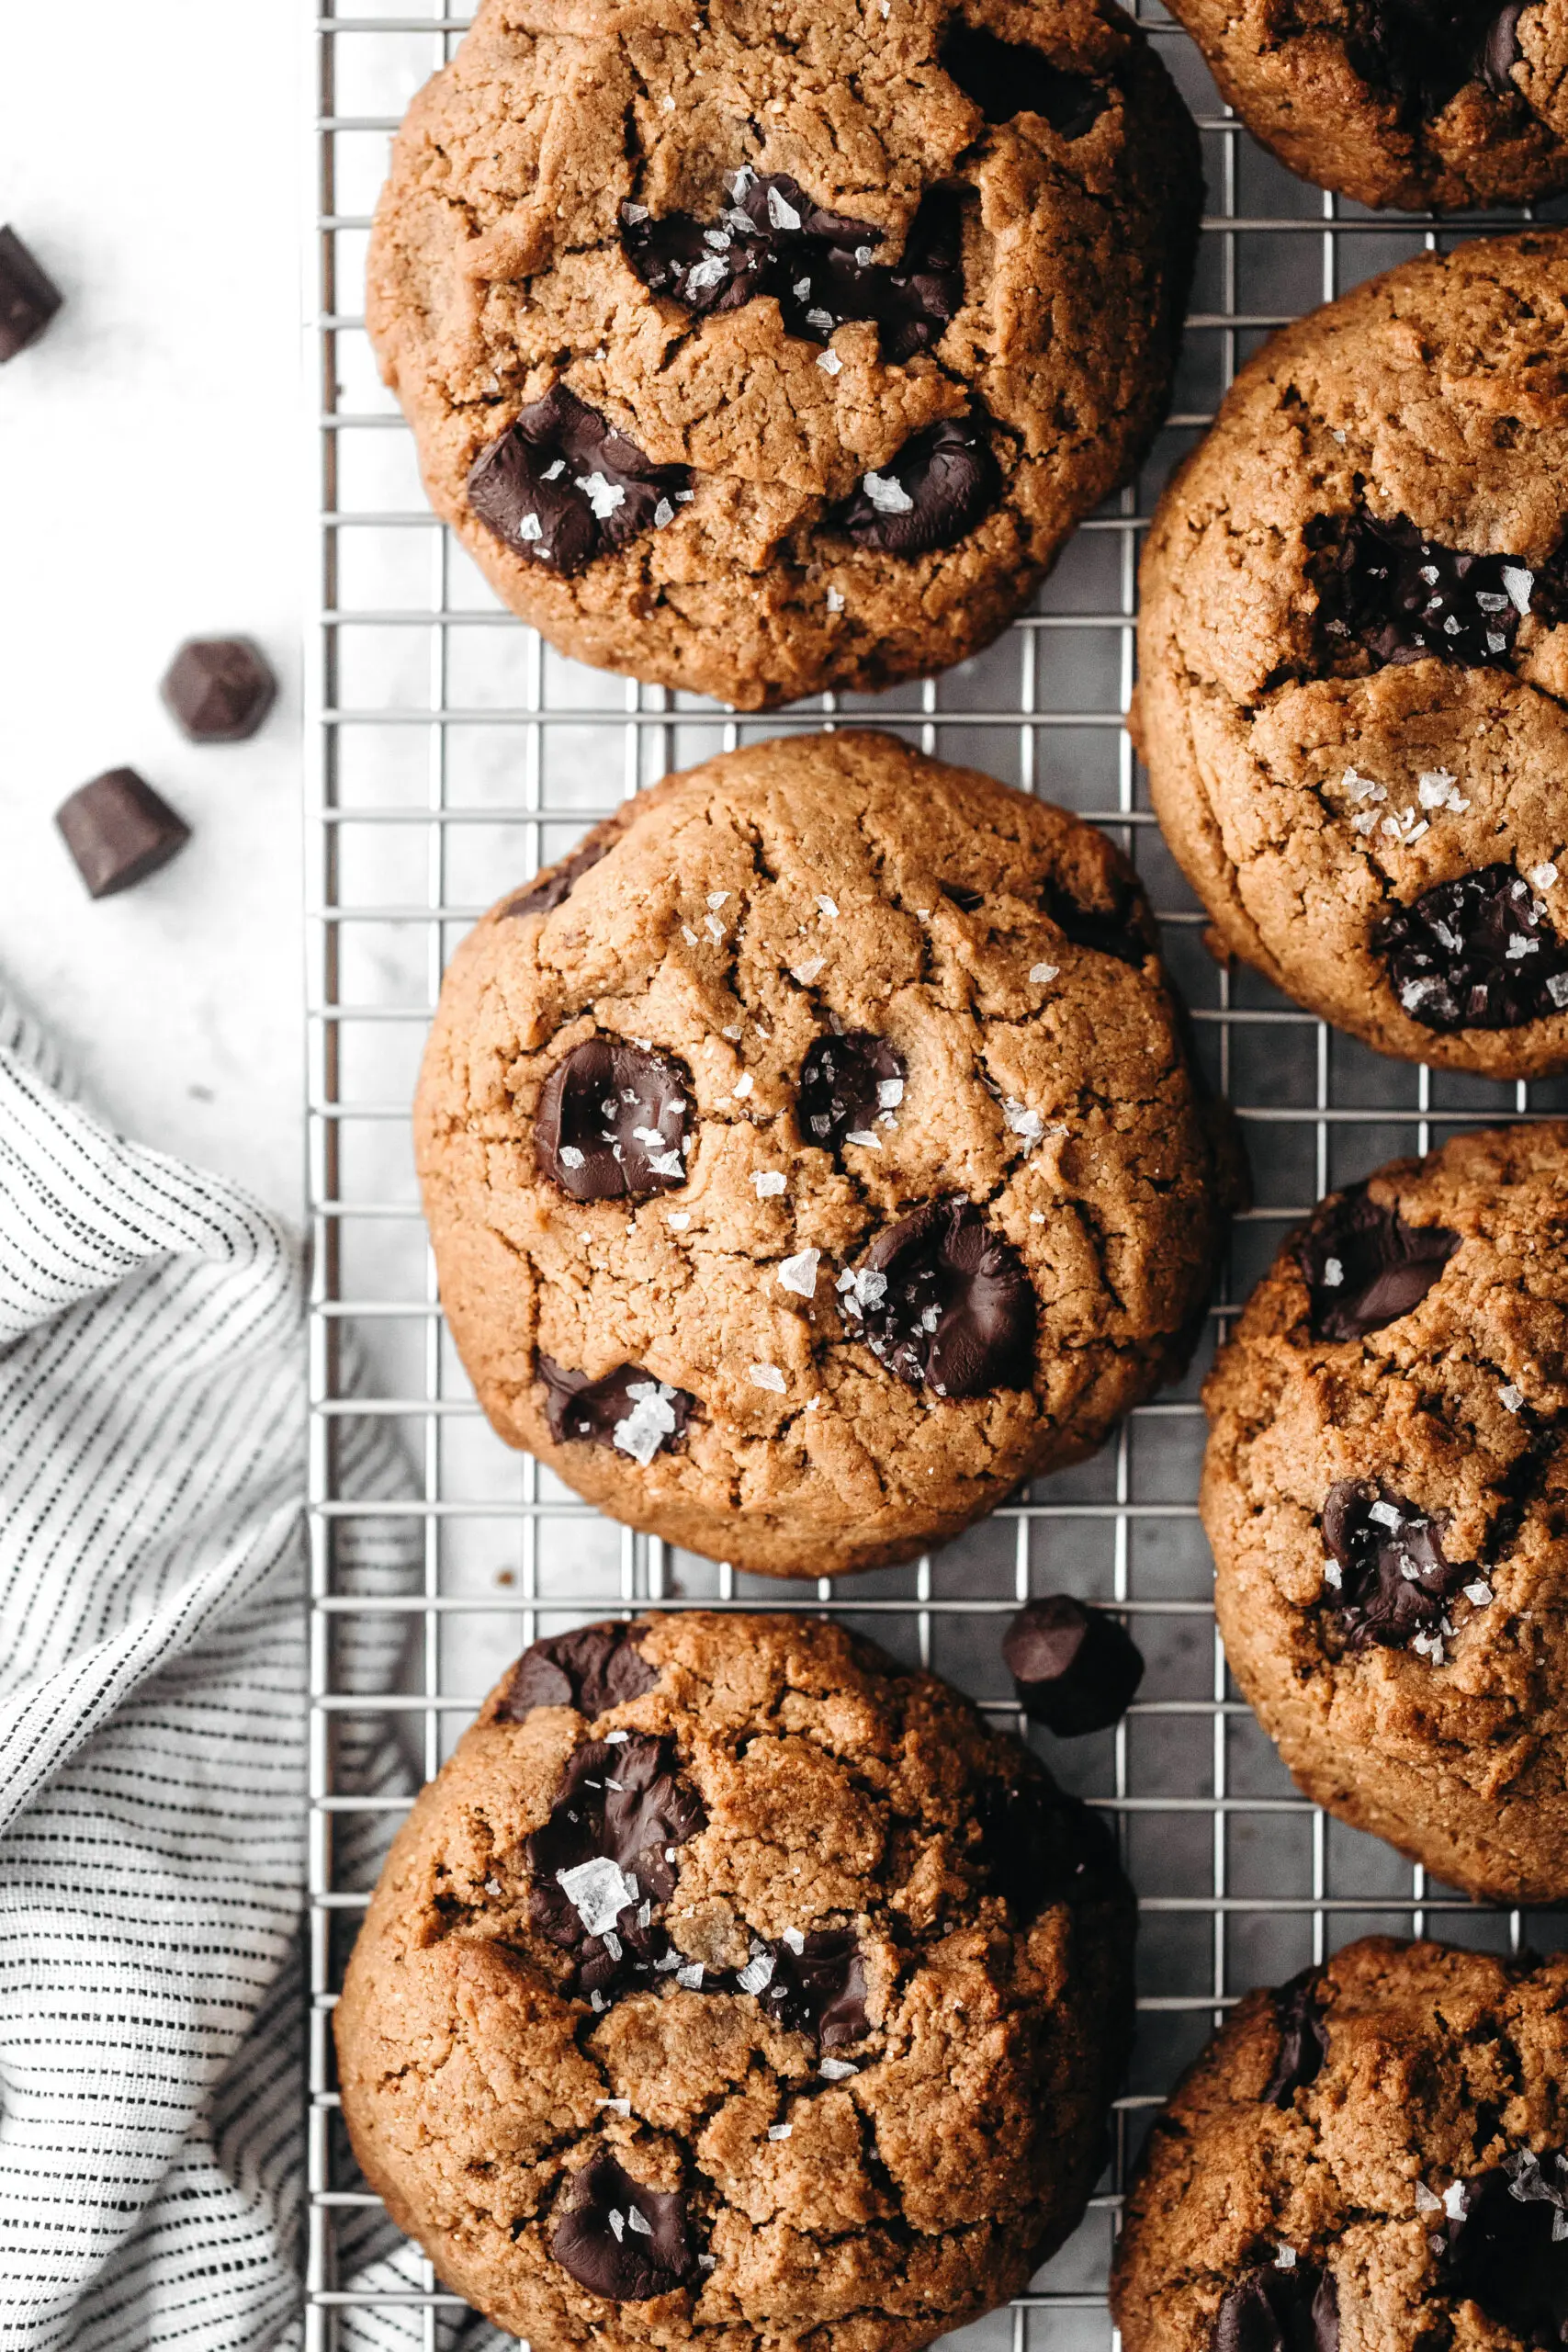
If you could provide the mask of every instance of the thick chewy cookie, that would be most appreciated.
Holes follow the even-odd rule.
[[[462,947],[446,979],[417,1102],[418,1157],[448,1319],[494,1426],[617,1518],[757,1572],[812,1576],[899,1560],[961,1530],[1028,1477],[1091,1452],[1119,1416],[1183,1363],[1204,1297],[1225,1203],[1211,1115],[1193,1087],[1145,900],[1128,866],[1095,830],[980,775],[939,766],[884,735],[845,732],[745,748],[665,783],[551,873],[500,904]]]
[[[1568,1896],[1568,1127],[1553,1125],[1462,1136],[1426,1160],[1393,1164],[1364,1185],[1325,1201],[1258,1287],[1205,1388],[1212,1426],[1201,1504],[1217,1564],[1219,1617],[1231,1668],[1303,1789],[1314,1800],[1409,1852],[1448,1883],[1504,1899]]]
[[[1106,2114],[1129,2040],[1132,1905],[1107,1829],[949,1688],[820,1622],[689,1614],[584,1629],[536,1645],[501,1684],[396,1841],[354,1954],[335,2018],[344,2113],[364,2173],[452,2287],[539,2352],[579,2346],[811,2346],[811,2352],[906,2352],[1008,2298],[1075,2226],[1106,2150]]]
[[[486,0],[455,62],[417,98],[402,131],[372,244],[367,316],[382,365],[415,430],[430,496],[506,603],[576,658],[755,708],[829,687],[875,687],[951,663],[987,643],[1019,608],[1073,528],[1128,471],[1165,406],[1201,196],[1195,129],[1142,36],[1111,0],[836,0],[782,16],[773,1]]]
[[[1372,207],[1490,207],[1542,198],[1568,185],[1568,6],[1560,0],[1318,0],[1308,9],[1282,0],[1173,0],[1173,11],[1201,44],[1223,95],[1258,140],[1302,176]]]
[[[1125,2352],[1545,2352],[1568,2341],[1568,1958],[1508,1960],[1440,1946],[1373,1938],[1349,1946],[1322,1969],[1245,1998],[1155,2123],[1128,2200],[1111,2292]]]
[[[1211,433],[1167,489],[1144,558],[1137,732],[1166,837],[1213,917],[1221,942],[1306,1006],[1385,1052],[1496,1076],[1537,1075],[1568,1064],[1568,732],[1562,701],[1568,680],[1568,235],[1483,241],[1398,267],[1277,336],[1238,378]]]

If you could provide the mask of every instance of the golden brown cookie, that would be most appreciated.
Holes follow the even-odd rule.
[[[1568,2311],[1568,1958],[1507,1960],[1430,1943],[1368,1938],[1277,1990],[1247,1995],[1156,2120],[1127,2200],[1111,2299],[1126,2352],[1512,2352],[1562,2344]]]
[[[1542,1074],[1568,1065],[1568,731],[1562,700],[1568,683],[1568,237],[1559,232],[1476,242],[1392,270],[1277,336],[1241,374],[1207,437],[1167,489],[1144,557],[1136,731],[1166,838],[1211,911],[1222,944],[1313,1011],[1386,1053],[1501,1078]]]
[[[1091,1453],[1119,1417],[1183,1363],[1203,1306],[1227,1200],[1213,1116],[1190,1073],[1145,901],[1128,865],[1094,829],[980,775],[938,765],[885,735],[845,731],[747,747],[667,782],[551,875],[497,906],[458,952],[446,982],[416,1103],[418,1159],[448,1321],[480,1401],[499,1431],[619,1519],[759,1573],[812,1577],[901,1560],[959,1532],[1029,1477]]]
[[[1106,2150],[1106,2116],[1130,2038],[1132,1905],[1107,1829],[949,1688],[820,1622],[692,1613],[585,1629],[536,1645],[503,1679],[398,1838],[351,1961],[335,2019],[343,2110],[365,2176],[453,2289],[539,2352],[580,2346],[812,2346],[812,2352],[910,2352],[1015,2292],[1077,2223]]]
[[[1555,1124],[1463,1136],[1425,1160],[1402,1162],[1324,1204],[1256,1290],[1204,1389],[1211,1426],[1201,1506],[1217,1564],[1216,1606],[1230,1668],[1301,1787],[1315,1802],[1408,1852],[1446,1883],[1504,1900],[1551,1901],[1568,1894],[1568,1126]]]
[[[759,0],[694,9],[675,0],[486,0],[457,58],[413,103],[371,243],[367,320],[385,371],[415,430],[430,497],[505,602],[575,658],[756,708],[829,687],[873,688],[943,667],[987,643],[1023,603],[1073,528],[1126,474],[1164,410],[1201,202],[1196,130],[1141,33],[1107,0],[821,0],[796,19]]]
[[[1173,12],[1200,43],[1224,96],[1257,139],[1303,177],[1369,206],[1413,209],[1503,206],[1547,197],[1568,186],[1568,6],[1563,0],[1317,0],[1307,9],[1284,0],[1173,0]]]

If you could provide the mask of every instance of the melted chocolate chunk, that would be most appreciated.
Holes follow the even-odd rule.
[[[1400,1004],[1416,1022],[1434,1031],[1515,1028],[1568,1009],[1568,954],[1526,880],[1500,861],[1429,888],[1380,920],[1371,933],[1371,947],[1383,959]]]
[[[650,528],[666,526],[691,492],[691,472],[684,466],[657,464],[559,382],[542,400],[523,410],[512,427],[482,452],[467,479],[469,508],[511,549],[543,563],[561,577],[573,577],[602,554],[620,549]]]
[[[1002,1641],[1002,1652],[1023,1712],[1061,1736],[1075,1736],[1106,1728],[1123,1715],[1144,1677],[1145,1660],[1122,1624],[1113,1617],[1065,1593],[1030,1600],[1013,1618]]]
[[[759,1996],[761,2005],[784,2030],[810,2034],[823,2052],[862,2041],[868,2030],[865,1969],[855,1937],[851,1930],[820,1930],[806,1935],[799,1952],[783,1939],[767,1946],[774,1962],[770,1981]]]
[[[912,557],[954,544],[970,531],[1000,497],[1001,475],[981,420],[970,417],[943,420],[909,436],[883,473],[868,472],[855,492],[837,509],[832,520],[856,544],[893,555]]]
[[[1382,521],[1359,509],[1345,521],[1322,526],[1323,550],[1314,566],[1320,594],[1320,623],[1332,641],[1359,644],[1378,664],[1402,665],[1430,656],[1466,667],[1506,660],[1524,612],[1529,610],[1535,577],[1517,558],[1452,549],[1427,537],[1404,515]]]
[[[1264,2266],[1246,2275],[1226,2293],[1218,2312],[1212,2339],[1213,2352],[1337,2352],[1339,2335],[1337,2296],[1333,2275],[1312,2263],[1299,2261],[1289,2267]]]
[[[62,296],[26,246],[10,227],[0,227],[0,364],[6,363],[38,337],[62,306]]]
[[[976,912],[984,902],[984,895],[981,891],[959,885],[943,882],[939,886],[944,897],[964,912]]]
[[[1536,2352],[1568,2346],[1568,2159],[1560,2152],[1520,2151],[1463,2188],[1465,2211],[1432,2236],[1447,2289],[1455,2301],[1472,2300],[1486,2317]]]
[[[1346,45],[1351,63],[1366,82],[1396,102],[1402,126],[1408,129],[1437,117],[1466,84],[1478,80],[1498,97],[1517,96],[1508,73],[1520,55],[1516,30],[1521,6],[1496,6],[1496,0],[1370,0]]]
[[[953,19],[944,38],[941,56],[942,68],[980,110],[988,125],[998,125],[1023,114],[1040,115],[1064,140],[1075,141],[1089,130],[1111,102],[1107,86],[1087,75],[1055,67],[1032,46],[1006,42],[986,29]]]
[[[541,1353],[537,1360],[538,1374],[547,1389],[546,1413],[551,1434],[558,1442],[585,1442],[615,1447],[644,1467],[662,1452],[673,1451],[682,1442],[699,1401],[692,1393],[662,1382],[638,1366],[625,1365],[593,1382],[583,1373],[567,1370]]]
[[[539,1707],[572,1707],[591,1720],[653,1689],[660,1678],[637,1647],[637,1638],[647,1627],[606,1621],[536,1642],[519,1659],[506,1697],[498,1710],[496,1720],[517,1723]]]
[[[96,899],[116,894],[142,881],[172,860],[192,837],[186,822],[134,770],[121,769],[107,773],[73,793],[56,811],[55,821],[90,896]]]
[[[1478,1573],[1473,1564],[1448,1562],[1440,1545],[1440,1522],[1419,1511],[1415,1505],[1378,1485],[1341,1479],[1330,1488],[1321,1517],[1325,1548],[1340,1574],[1333,1612],[1352,1652],[1375,1645],[1396,1648],[1416,1645],[1439,1655],[1448,1605]]]
[[[1328,2034],[1319,2004],[1321,1972],[1310,1968],[1285,1983],[1275,1995],[1280,2042],[1275,2066],[1262,2096],[1265,2101],[1282,2110],[1291,2107],[1296,2092],[1310,2086],[1318,2076],[1328,2052]]]
[[[818,206],[790,176],[743,168],[731,177],[732,201],[718,221],[705,224],[682,212],[657,219],[637,205],[622,206],[622,243],[632,267],[652,292],[677,300],[698,316],[734,309],[761,294],[778,300],[786,334],[822,345],[848,321],[877,322],[883,358],[898,364],[935,344],[964,301],[960,198],[954,190],[934,189],[924,198],[911,223],[899,263],[888,266],[874,260],[883,232]]]
[[[706,1826],[705,1810],[696,1791],[680,1779],[674,1747],[669,1739],[634,1733],[623,1740],[590,1742],[575,1750],[568,1760],[550,1819],[525,1840],[526,1858],[535,1881],[530,1899],[530,1919],[549,1939],[585,1961],[608,1930],[622,1939],[651,1922],[639,1917],[645,1905],[668,1902],[676,1878],[666,1851],[687,1842]],[[608,1870],[593,1870],[586,1882],[576,1877],[588,1865],[613,1863],[621,1879]]]
[[[615,2301],[645,2301],[671,2292],[700,2276],[683,2195],[649,2189],[626,2173],[614,2156],[603,2153],[570,2179],[549,2237],[550,2256],[592,2294]]]
[[[189,741],[228,744],[249,739],[258,731],[272,707],[277,689],[276,676],[258,649],[247,639],[190,640],[180,649],[161,684],[161,695],[167,708]]]
[[[592,1202],[647,1194],[679,1187],[688,1180],[684,1158],[692,1091],[689,1075],[671,1057],[598,1036],[581,1044],[552,1071],[541,1093],[535,1125],[536,1146],[543,1173],[575,1201]]]
[[[1123,883],[1112,882],[1114,905],[1108,910],[1083,907],[1057,885],[1047,882],[1041,890],[1041,908],[1072,943],[1140,967],[1155,949],[1145,934],[1141,911],[1135,892]]]
[[[1477,62],[1480,80],[1494,96],[1506,97],[1517,95],[1512,77],[1513,68],[1520,62],[1523,54],[1517,30],[1526,0],[1510,0],[1492,19],[1483,35]]]
[[[860,1141],[874,1134],[878,1118],[897,1108],[902,1099],[906,1066],[901,1056],[887,1040],[864,1030],[821,1036],[809,1048],[803,1063],[797,1098],[797,1118],[805,1142],[836,1153],[852,1136]]]
[[[1322,1204],[1295,1246],[1295,1257],[1310,1293],[1310,1332],[1314,1340],[1356,1340],[1411,1313],[1439,1279],[1448,1261],[1460,1246],[1461,1236],[1443,1226],[1409,1227],[1395,1209],[1376,1204],[1363,1182]]]
[[[1108,1887],[1121,1881],[1113,1834],[1101,1817],[1032,1772],[1012,1784],[992,1782],[981,1791],[976,1806],[978,1856],[988,1890],[1003,1900],[1019,1924],[1029,1924],[1054,1902],[1077,1899],[1092,1887]]]
[[[593,828],[568,858],[545,871],[501,909],[500,919],[519,918],[531,913],[547,914],[564,903],[581,876],[602,861],[619,837],[623,825],[616,818]]]
[[[971,1397],[1004,1387],[1026,1388],[1032,1380],[1036,1309],[1033,1289],[1015,1250],[965,1198],[959,1196],[925,1204],[879,1237],[859,1269],[840,1284],[843,1312],[884,1365],[913,1386],[928,1385],[945,1398]]]

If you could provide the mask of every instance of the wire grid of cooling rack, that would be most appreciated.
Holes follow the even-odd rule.
[[[1343,206],[1289,177],[1229,119],[1188,39],[1148,5],[1144,18],[1201,125],[1210,205],[1173,413],[1137,481],[1084,526],[1030,611],[987,654],[934,680],[876,698],[830,697],[758,721],[570,664],[504,615],[423,502],[409,438],[377,377],[359,318],[366,233],[395,122],[416,86],[454,51],[467,17],[384,0],[369,14],[345,6],[314,20],[321,520],[309,835],[313,1601],[310,2343],[333,2346],[344,2310],[396,2312],[428,2346],[456,2303],[424,2266],[412,2285],[356,2290],[342,2235],[374,2208],[340,2135],[327,2029],[341,1967],[374,1865],[363,1832],[391,1826],[407,1795],[344,1792],[333,1729],[371,1717],[419,1749],[412,1775],[436,1770],[502,1661],[539,1633],[636,1603],[824,1608],[943,1673],[1022,1733],[999,1662],[1001,1623],[1029,1592],[1066,1587],[1124,1609],[1149,1663],[1141,1698],[1115,1732],[1043,1747],[1057,1776],[1114,1817],[1142,1905],[1139,2050],[1117,2113],[1114,2160],[1081,2230],[1014,2307],[964,2331],[984,2352],[1098,2352],[1113,2341],[1103,2286],[1121,2182],[1145,2118],[1234,1998],[1375,1928],[1517,1947],[1526,1921],[1475,1908],[1303,1803],[1225,1677],[1194,1499],[1203,1427],[1196,1390],[1217,1334],[1290,1226],[1326,1189],[1475,1121],[1565,1106],[1563,1087],[1497,1087],[1382,1062],[1204,954],[1200,913],[1163,847],[1121,721],[1132,683],[1138,536],[1170,466],[1204,427],[1236,366],[1273,326],[1456,230]],[[920,745],[1059,800],[1103,825],[1136,859],[1161,916],[1168,964],[1189,1000],[1210,1072],[1241,1114],[1256,1182],[1201,1357],[1182,1388],[1139,1410],[1095,1462],[1032,1488],[956,1544],[908,1569],[799,1587],[740,1577],[611,1525],[488,1431],[444,1330],[412,1176],[406,1120],[418,1057],[446,956],[478,912],[641,785],[736,742],[863,711]],[[389,1506],[346,1500],[339,1480],[346,1436],[373,1417],[401,1429],[415,1489],[392,1505],[418,1540],[410,1589],[366,1600],[339,1573],[344,1524]],[[372,1707],[340,1665],[346,1633],[391,1619],[412,1636],[403,1684]],[[370,1375],[350,1384],[351,1346]],[[1561,1940],[1537,1917],[1531,1941]]]

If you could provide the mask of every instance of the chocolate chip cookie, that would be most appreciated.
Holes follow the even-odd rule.
[[[874,688],[950,664],[988,642],[1024,602],[1072,529],[1130,470],[1166,403],[1201,200],[1195,129],[1141,33],[1111,0],[831,0],[784,28],[768,0],[610,9],[487,0],[455,60],[413,103],[371,243],[367,321],[385,371],[414,428],[431,500],[508,605],[577,659],[758,708],[829,687]]]
[[[1231,1668],[1305,1793],[1411,1854],[1446,1883],[1501,1899],[1554,1900],[1568,1894],[1568,1126],[1552,1124],[1461,1136],[1425,1160],[1395,1163],[1361,1186],[1331,1197],[1285,1247],[1249,1302],[1204,1391],[1212,1425],[1201,1504],[1217,1565],[1217,1609]]]
[[[1106,2151],[1106,2117],[1129,2040],[1132,1905],[1107,1829],[953,1690],[821,1622],[695,1614],[587,1628],[536,1645],[494,1691],[394,1845],[351,1962],[335,2018],[343,2111],[365,2175],[452,2288],[536,2351],[760,2343],[908,2352],[1014,2293],[1076,2224]]]
[[[1386,1053],[1496,1077],[1535,1076],[1568,1066],[1568,833],[1560,779],[1568,769],[1568,237],[1558,233],[1482,241],[1389,271],[1273,339],[1237,379],[1211,434],[1172,481],[1157,513],[1144,563],[1136,732],[1167,839],[1213,915],[1218,941],[1313,1011]]]
[[[1303,177],[1370,206],[1448,209],[1518,203],[1551,195],[1568,186],[1568,6],[1560,0],[1325,0],[1307,10],[1273,0],[1173,0],[1173,12],[1200,43],[1224,96],[1255,137]]]
[[[502,900],[460,949],[445,985],[416,1104],[418,1158],[447,1317],[478,1395],[496,1429],[607,1511],[680,1544],[765,1574],[815,1576],[901,1560],[960,1531],[1028,1477],[1092,1452],[1119,1416],[1182,1364],[1204,1302],[1230,1181],[1211,1112],[1189,1071],[1146,903],[1128,865],[1092,828],[979,775],[938,765],[884,735],[847,731],[744,748],[665,783],[536,884]]]
[[[1155,2123],[1129,2197],[1111,2290],[1125,2352],[1528,2352],[1568,2341],[1568,1958],[1507,1960],[1428,1943],[1369,1938],[1276,1991],[1254,1991],[1241,2003]]]

